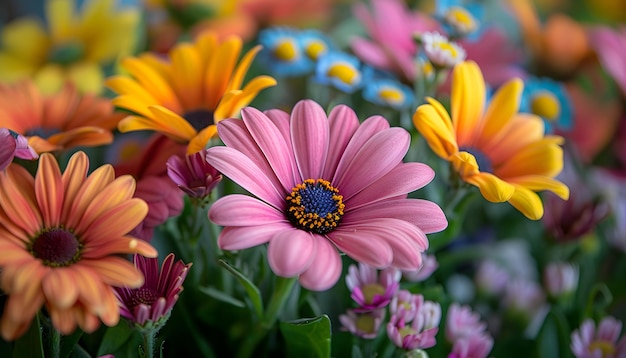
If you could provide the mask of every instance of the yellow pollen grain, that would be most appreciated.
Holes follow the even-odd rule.
[[[450,54],[452,58],[456,58],[458,56],[458,52],[456,48],[451,43],[447,42],[438,42],[433,45],[446,52],[451,53]]]
[[[554,94],[548,91],[544,91],[537,94],[532,98],[531,103],[531,111],[535,114],[540,116],[548,120],[556,120],[560,113],[560,104],[558,100]]]
[[[355,68],[348,64],[344,63],[337,63],[332,66],[328,69],[327,74],[330,77],[338,78],[341,81],[347,84],[353,84],[356,80],[358,76],[358,72]]]
[[[274,55],[279,59],[283,61],[293,61],[297,58],[298,54],[296,47],[292,40],[288,39],[284,39],[279,45],[274,48]]]

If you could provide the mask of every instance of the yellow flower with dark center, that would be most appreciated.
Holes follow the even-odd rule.
[[[239,37],[231,36],[219,42],[216,33],[208,32],[199,36],[194,43],[181,43],[170,51],[166,60],[155,54],[147,53],[140,56],[127,58],[122,61],[122,66],[134,77],[116,76],[107,80],[106,84],[120,95],[112,101],[115,105],[135,113],[122,120],[118,127],[121,132],[144,130],[153,130],[164,134],[180,142],[189,144],[187,150],[189,154],[202,150],[210,139],[217,136],[215,124],[223,119],[238,116],[240,109],[249,104],[261,90],[276,85],[275,79],[268,76],[259,76],[252,79],[242,89],[242,81],[261,46],[249,50],[238,63],[243,41]]]
[[[2,32],[0,48],[0,81],[12,82],[26,78],[33,78],[44,92],[52,93],[58,90],[67,79],[76,84],[81,92],[98,93],[102,90],[104,77],[102,67],[131,52],[135,44],[134,30],[139,22],[139,11],[135,8],[115,9],[114,0],[100,0],[86,1],[80,12],[76,13],[74,0],[46,0],[46,29],[38,20],[31,18],[19,19],[5,26]]]
[[[41,156],[38,170],[35,178],[22,167],[13,163],[0,176],[0,287],[9,296],[0,323],[0,332],[5,340],[14,340],[26,331],[37,312],[44,306],[55,328],[63,334],[71,334],[78,326],[86,332],[92,332],[98,328],[100,320],[110,327],[118,323],[120,310],[112,286],[140,287],[144,281],[143,275],[127,260],[118,255],[123,254],[139,254],[155,258],[158,252],[146,242],[126,235],[141,223],[148,211],[148,205],[140,199],[134,198],[135,180],[130,176],[116,177],[110,164],[100,167],[87,176],[90,161],[85,153],[79,152],[71,157],[65,171],[61,172],[54,157],[47,153]]]
[[[110,99],[91,94],[85,94],[81,95],[73,84],[68,83],[57,93],[50,95],[43,95],[32,81],[21,81],[15,84],[0,84],[0,127],[6,127],[27,138],[30,146],[38,153],[57,151],[80,146],[97,146],[111,143],[113,139],[112,131],[124,116],[120,113],[115,113]]]
[[[537,220],[543,216],[543,204],[536,192],[545,190],[552,191],[564,200],[569,198],[569,188],[554,178],[563,168],[562,137],[553,135],[544,136],[544,122],[535,115],[517,113],[524,82],[518,79],[511,80],[499,89],[485,109],[485,83],[480,69],[476,63],[469,61],[457,65],[453,71],[451,102],[451,114],[436,99],[428,98],[429,103],[418,107],[413,117],[414,124],[436,154],[449,161],[462,180],[478,187],[486,200],[493,202],[508,202],[530,219]]]

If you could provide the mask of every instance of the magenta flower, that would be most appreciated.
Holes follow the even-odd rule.
[[[451,353],[448,356],[448,358],[486,358],[493,347],[494,342],[492,337],[486,333],[476,333],[467,337],[456,340],[453,345]]]
[[[578,286],[579,272],[578,266],[564,262],[552,262],[545,267],[544,274],[544,278],[546,289],[549,295],[556,298],[569,295],[575,291]]]
[[[401,272],[393,267],[389,267],[382,271],[378,274],[376,269],[360,262],[358,265],[350,265],[349,269],[349,273],[346,277],[346,283],[348,288],[351,292],[351,297],[360,307],[354,310],[357,312],[364,312],[387,306],[395,294],[399,286],[399,282],[401,277]]]
[[[612,77],[621,89],[623,94],[626,95],[626,66],[624,66],[624,57],[626,54],[626,26],[623,26],[618,29],[614,29],[604,26],[600,26],[590,31],[590,43],[594,48],[603,66]]]
[[[0,171],[4,171],[12,162],[15,157],[22,159],[31,160],[37,159],[38,155],[32,147],[28,143],[27,139],[23,136],[8,129],[4,128],[0,128]]]
[[[579,329],[571,333],[571,346],[572,351],[577,358],[616,358],[626,356],[626,336],[624,336],[618,341],[623,323],[612,317],[608,316],[602,319],[597,329],[593,320],[587,319],[583,322]]]
[[[298,277],[303,287],[314,290],[324,290],[334,285],[340,277],[342,266],[338,248],[354,259],[379,269],[391,266],[401,269],[415,269],[421,265],[420,253],[428,247],[427,233],[443,230],[448,223],[440,207],[430,201],[406,198],[408,193],[422,187],[432,180],[435,172],[423,163],[404,163],[403,159],[409,147],[410,134],[402,128],[390,128],[388,122],[381,116],[370,117],[361,124],[353,110],[343,105],[335,107],[328,117],[320,105],[310,100],[303,100],[296,104],[290,116],[280,110],[271,110],[264,113],[249,107],[242,110],[242,120],[227,119],[218,123],[219,136],[227,146],[208,148],[207,160],[218,170],[258,198],[237,194],[222,197],[213,204],[208,215],[213,222],[224,227],[217,241],[223,250],[240,250],[266,243],[269,264],[274,273],[283,277]]]
[[[421,305],[423,301],[423,297],[420,295],[413,295],[410,291],[406,290],[400,290],[393,298],[390,303],[389,308],[390,314],[398,316],[403,318],[407,322],[412,320],[416,316]]]
[[[351,47],[354,53],[364,62],[374,67],[394,72],[406,82],[412,82],[417,75],[415,58],[418,52],[418,47],[414,39],[413,34],[439,30],[440,26],[437,21],[424,14],[408,9],[402,0],[371,0],[371,10],[363,3],[356,4],[353,9],[354,16],[361,21],[371,39],[355,38],[351,41]]]
[[[168,176],[179,188],[189,196],[193,198],[203,198],[209,195],[222,178],[215,168],[206,162],[206,148],[196,153],[183,157],[176,155],[170,157],[166,163]]]
[[[466,338],[478,332],[482,332],[486,330],[487,326],[484,322],[482,322],[478,313],[473,312],[469,306],[462,306],[457,303],[453,303],[448,309],[446,320],[445,334],[448,341],[453,343],[462,338]]]
[[[406,350],[413,350],[433,347],[436,343],[435,337],[437,333],[441,317],[441,308],[438,303],[424,300],[422,295],[413,295],[417,304],[414,317],[409,317],[405,315],[393,313],[387,326],[387,333],[389,338],[396,346]]]
[[[342,325],[341,329],[350,332],[354,335],[366,339],[372,339],[376,338],[385,317],[385,309],[378,309],[366,312],[357,312],[354,310],[349,310],[344,314],[339,316],[339,319]]]
[[[176,263],[174,255],[170,253],[164,260],[159,272],[158,258],[147,258],[140,255],[134,255],[134,263],[138,270],[143,273],[145,280],[143,287],[132,289],[124,287],[114,289],[120,305],[120,315],[126,318],[136,325],[148,328],[161,328],[168,319],[174,305],[177,301],[180,293],[183,289],[182,285],[192,264],[185,264],[180,260]]]
[[[485,260],[480,263],[477,270],[474,278],[476,282],[476,285],[480,292],[489,296],[493,296],[500,295],[505,290],[507,282],[511,279],[510,273],[501,265],[491,260]]]

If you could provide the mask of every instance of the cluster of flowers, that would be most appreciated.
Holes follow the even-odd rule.
[[[318,29],[304,29],[303,19],[331,13],[334,1],[247,0],[245,5],[156,0],[119,10],[108,0],[86,1],[79,11],[72,0],[46,1],[46,26],[26,17],[3,26],[0,47],[0,288],[2,292],[1,338],[29,343],[2,346],[0,353],[17,356],[31,343],[59,357],[79,348],[93,355],[129,353],[152,357],[156,352],[158,331],[174,341],[189,332],[195,346],[177,343],[169,354],[250,356],[266,348],[265,355],[298,354],[304,340],[320,350],[333,336],[333,348],[341,351],[342,339],[325,326],[323,338],[309,321],[274,323],[342,308],[333,326],[357,338],[352,354],[442,355],[451,358],[483,357],[508,351],[507,345],[538,341],[561,355],[616,357],[626,356],[626,345],[611,293],[620,294],[621,256],[626,249],[626,192],[623,187],[626,164],[624,110],[626,87],[622,63],[625,33],[600,26],[587,31],[570,19],[542,21],[528,0],[514,0],[490,7],[459,1],[437,1],[433,11],[417,11],[400,0],[372,0],[350,8],[361,29],[345,42]],[[505,30],[490,23],[487,10],[517,21],[525,52],[517,48]],[[127,350],[105,341],[121,331],[120,317],[126,318]],[[149,37],[145,52],[134,51],[141,41],[128,34],[143,25]],[[572,46],[556,47],[554,32],[570,34]],[[337,287],[346,267],[348,296]],[[318,292],[334,295],[329,305]],[[172,310],[182,296],[181,313]],[[298,19],[293,23],[275,20],[280,17]]]

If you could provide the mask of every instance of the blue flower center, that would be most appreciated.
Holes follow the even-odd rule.
[[[486,172],[493,173],[493,167],[491,161],[487,155],[480,150],[473,147],[462,147],[458,150],[467,152],[471,154],[475,157],[478,167],[481,172]]]
[[[331,231],[338,226],[344,213],[345,206],[342,201],[343,197],[338,194],[338,189],[332,186],[328,181],[321,179],[307,179],[302,183],[295,186],[286,198],[288,206],[287,211],[287,215],[290,221],[297,227],[303,230],[319,234],[325,234]]]
[[[36,236],[29,246],[29,252],[35,257],[42,260],[43,264],[50,267],[63,267],[68,266],[76,262],[80,259],[81,244],[73,233],[63,228],[44,229],[38,236]]]

